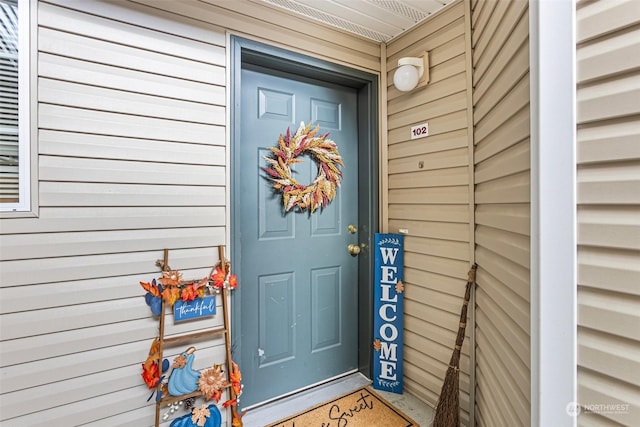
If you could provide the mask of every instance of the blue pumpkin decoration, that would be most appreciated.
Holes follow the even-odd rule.
[[[156,280],[154,278],[151,283],[146,283],[140,282],[144,289],[148,291],[144,296],[146,304],[150,306],[153,315],[158,316],[162,313],[162,298],[159,296],[155,296],[148,290],[155,288],[160,296],[163,291],[162,284],[156,284]]]
[[[174,368],[172,371],[168,381],[168,390],[170,395],[175,396],[179,396],[190,393],[198,389],[198,381],[200,377],[200,372],[192,369],[192,365],[194,360],[194,354],[187,352],[180,353],[185,356],[187,360],[185,366],[181,368]]]
[[[222,417],[220,412],[218,408],[215,404],[210,404],[208,408],[210,412],[210,415],[207,419],[203,427],[220,427],[222,422]],[[192,414],[187,414],[172,421],[169,427],[197,427],[197,424],[192,421]]]
[[[149,307],[151,307],[151,313],[155,316],[160,316],[161,313],[162,315],[162,298],[158,297],[154,297],[154,296],[150,294],[146,294],[151,296],[149,303]]]

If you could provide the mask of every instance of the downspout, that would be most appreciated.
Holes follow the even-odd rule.
[[[475,181],[474,177],[475,163],[474,155],[475,149],[475,130],[473,116],[473,76],[471,8],[471,0],[465,0],[465,59],[467,102],[467,118],[468,160],[469,164],[468,168],[469,196],[468,204],[469,214],[469,254],[470,264],[475,264]],[[469,349],[470,363],[469,374],[470,378],[469,387],[469,426],[475,426],[476,374],[476,305],[475,301],[476,289],[475,283],[471,288],[468,319],[469,325],[470,344]]]

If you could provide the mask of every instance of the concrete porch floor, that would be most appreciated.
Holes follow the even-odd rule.
[[[244,427],[263,427],[268,424],[316,405],[360,387],[368,385],[372,382],[360,373],[355,373],[282,399],[257,407],[249,409],[243,417]],[[408,393],[398,394],[375,390],[383,398],[410,417],[421,427],[430,427],[434,410],[422,401]],[[370,426],[374,427],[387,427],[385,426]]]

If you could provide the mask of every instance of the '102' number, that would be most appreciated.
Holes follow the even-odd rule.
[[[426,126],[421,126],[421,127],[414,129],[412,129],[412,132],[413,136],[418,136],[424,134],[425,134],[428,132]]]
[[[411,139],[423,138],[429,135],[429,130],[428,123],[424,123],[416,126],[411,127]]]

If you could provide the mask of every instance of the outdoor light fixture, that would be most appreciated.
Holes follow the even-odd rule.
[[[417,87],[425,85],[429,80],[429,69],[428,52],[425,51],[420,57],[403,57],[398,60],[398,67],[395,72],[393,78],[394,84],[398,90],[405,92],[410,91]]]

